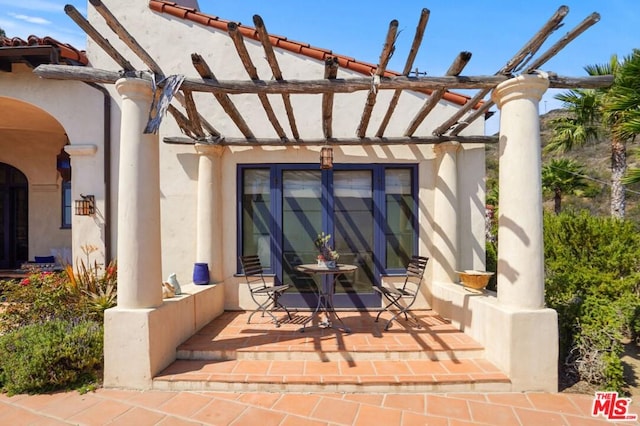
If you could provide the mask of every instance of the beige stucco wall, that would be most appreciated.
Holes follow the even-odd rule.
[[[32,261],[35,255],[49,255],[52,249],[72,249],[71,229],[61,229],[61,178],[56,167],[56,157],[66,143],[94,143],[101,147],[101,97],[96,96],[95,91],[82,83],[44,80],[35,76],[27,65],[14,65],[12,73],[0,73],[0,97],[12,105],[12,110],[4,114],[23,114],[28,129],[20,128],[8,128],[0,124],[0,161],[17,168],[25,174],[29,183],[29,257]],[[96,196],[99,207],[103,201],[103,184],[102,164],[99,160],[93,168],[87,183]],[[74,223],[74,229],[79,235],[92,233],[95,223]],[[102,248],[104,235],[98,235],[85,242]],[[51,132],[50,128],[57,121],[63,132]],[[78,193],[74,190],[74,198],[78,198]]]
[[[194,78],[200,78],[191,63],[190,53],[201,54],[218,79],[248,79],[230,38],[226,33],[150,11],[145,1],[134,3],[123,0],[104,1],[112,12],[167,74],[182,74]],[[193,146],[161,144],[161,194],[163,277],[175,272],[182,283],[190,281],[195,258],[198,157]],[[242,307],[237,291],[239,279],[235,278],[237,260],[236,221],[236,170],[238,164],[259,163],[317,163],[319,148],[227,147],[221,157],[220,220],[223,271],[218,271],[227,288],[225,305],[228,309]],[[484,264],[484,151],[482,147],[467,146],[459,154],[460,212],[460,264],[466,268],[482,268]],[[337,147],[334,151],[335,161],[346,163],[419,163],[420,197],[420,253],[429,256],[431,252],[435,165],[432,145],[417,146]],[[338,137],[354,137],[367,93],[360,92],[353,94],[337,94],[334,99],[333,120],[333,136]],[[295,95],[291,97],[298,129],[302,138],[319,138],[322,134],[321,109],[322,95]],[[275,48],[275,52],[285,79],[319,79],[324,77],[324,63]],[[271,138],[277,137],[256,95],[233,95],[232,100],[255,134]],[[242,137],[241,133],[229,119],[211,94],[193,93],[200,113],[225,137]],[[386,135],[400,135],[425,100],[427,95],[404,93],[401,102],[388,126]],[[417,130],[416,135],[427,135],[459,107],[443,100]],[[148,68],[112,34],[98,13],[89,8],[89,19],[137,68]],[[270,78],[271,72],[265,59],[262,45],[246,38],[246,45],[260,76]],[[372,116],[368,134],[375,133],[392,95],[391,91],[380,91]],[[90,60],[95,68],[118,69],[113,61],[89,40],[88,47]],[[291,134],[281,98],[269,95],[271,102],[285,132]],[[160,138],[182,135],[172,117],[167,115],[161,127]],[[483,122],[478,120],[464,130],[464,134],[484,134]],[[117,171],[118,143],[115,139],[113,153],[114,167]],[[341,69],[337,77],[362,76]],[[115,114],[113,128],[118,128],[118,110],[114,109]],[[423,302],[426,306],[429,297],[427,290]],[[378,58],[358,58],[374,62]],[[120,101],[116,95],[114,101],[119,105]]]

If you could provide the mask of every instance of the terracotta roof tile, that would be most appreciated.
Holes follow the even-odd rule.
[[[335,54],[330,50],[311,46],[305,43],[289,40],[285,37],[269,34],[271,42],[274,46],[322,61],[329,55],[338,58],[339,66],[368,76],[375,72],[377,65],[359,61],[353,58]],[[227,24],[231,22],[212,15],[205,14],[194,9],[179,5],[174,2],[163,0],[149,0],[149,8],[157,12],[169,14],[175,17],[188,20],[223,31],[227,31]],[[467,96],[447,91],[442,98],[463,106],[470,98]],[[238,22],[238,29],[244,36],[255,40],[259,40],[258,34],[255,28],[242,25]],[[399,72],[386,71],[383,75],[390,77],[403,75]]]
[[[59,48],[59,57],[60,61],[72,65],[88,65],[88,59],[85,51],[79,50],[72,46],[72,45],[60,42],[50,37],[42,37],[42,38],[32,35],[30,35],[26,40],[16,37],[11,38],[5,37],[0,37],[0,48],[4,48],[28,46],[51,46]]]

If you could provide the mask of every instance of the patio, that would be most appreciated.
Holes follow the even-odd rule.
[[[355,311],[343,311],[338,314],[353,332],[347,334],[334,329],[312,327],[300,333],[299,328],[308,318],[310,312],[294,312],[291,321],[282,313],[282,325],[277,328],[265,317],[254,315],[251,325],[246,323],[250,312],[227,311],[178,347],[176,361],[154,378],[152,388],[160,390],[200,390],[298,392],[432,392],[467,391],[509,391],[511,384],[506,375],[484,358],[484,348],[433,311],[416,311],[422,328],[402,320],[393,324],[388,332],[382,330],[391,314],[385,313],[378,323],[374,322],[377,312]]]

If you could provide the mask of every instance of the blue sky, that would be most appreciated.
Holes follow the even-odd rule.
[[[459,51],[470,51],[474,55],[462,74],[467,75],[491,75],[500,69],[547,21],[562,4],[570,8],[562,27],[555,32],[541,50],[545,50],[594,11],[601,15],[601,20],[572,42],[541,68],[566,76],[584,76],[584,65],[606,63],[612,54],[628,55],[633,48],[640,48],[640,2],[636,0],[568,0],[564,2],[541,1],[463,0],[435,0],[429,1],[397,0],[393,3],[374,0],[324,0],[320,1],[280,0],[275,1],[257,0],[199,0],[200,11],[251,26],[254,13],[262,16],[269,32],[377,64],[389,23],[393,18],[399,21],[399,34],[389,68],[402,71],[422,8],[427,6],[431,13],[423,41],[414,66],[432,76],[443,76]],[[64,4],[73,4],[81,13],[86,14],[87,0],[0,0],[0,27],[10,36],[25,38],[29,35],[50,36],[80,48],[84,48],[84,34],[64,12]],[[561,106],[553,99],[554,91],[548,91],[540,105],[541,113]],[[489,134],[497,130],[498,119],[493,117],[487,124]],[[108,7],[110,0],[103,0]]]

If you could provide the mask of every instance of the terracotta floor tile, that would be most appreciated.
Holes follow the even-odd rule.
[[[522,426],[556,425],[560,425],[564,424],[562,415],[558,413],[552,413],[520,408],[514,408],[515,413],[519,420]]]
[[[339,366],[341,374],[348,375],[376,375],[376,370],[373,365],[372,361],[356,361],[352,362],[340,361]]]
[[[308,417],[317,405],[319,402],[321,397],[317,395],[297,394],[283,394],[281,398],[274,404],[273,408],[282,411],[295,415]]]
[[[496,426],[504,425],[505,426],[511,426],[517,424],[518,419],[515,414],[513,408],[505,406],[498,406],[482,402],[472,401],[468,401],[468,405],[471,412],[471,419],[476,422],[490,424]]]
[[[277,426],[281,424],[285,417],[285,414],[253,407],[248,408],[239,415],[233,423],[234,426],[254,426],[258,425],[263,426]]]
[[[339,367],[337,363],[326,362],[316,361],[306,361],[304,374],[313,375],[339,375],[340,371]]]
[[[104,419],[113,419],[119,417],[131,409],[130,405],[121,402],[113,401],[102,401],[66,419],[67,421],[78,422],[78,424],[89,425],[99,425],[104,424]]]
[[[412,372],[405,361],[372,361],[373,365],[376,370],[376,374],[383,375],[407,375],[412,374]]]
[[[471,419],[469,407],[467,401],[435,395],[427,394],[426,397],[426,413],[432,415],[446,417],[452,419],[457,419],[467,421]]]
[[[353,425],[363,426],[380,425],[398,425],[401,421],[402,412],[399,410],[366,405],[361,405]]]
[[[284,375],[295,374],[293,375],[303,374],[304,372],[305,361],[273,361],[269,370],[269,374],[277,374]]]
[[[340,400],[332,398],[322,398],[312,413],[312,418],[326,421],[333,423],[347,425],[351,425],[356,417],[360,404],[353,402]]]
[[[534,408],[541,410],[569,414],[581,414],[579,409],[572,402],[570,398],[562,394],[538,393],[528,393],[527,396],[531,402]]]
[[[425,374],[446,373],[448,372],[445,368],[439,361],[423,360],[407,360],[406,363],[409,368],[413,374]]]
[[[67,393],[67,398],[62,399],[56,404],[51,405],[47,410],[49,414],[56,418],[66,419],[71,417],[86,410],[92,406],[101,402],[101,399],[97,396],[89,393],[81,395],[76,392]]]
[[[222,400],[216,400],[209,402],[195,413],[188,416],[187,417],[195,421],[199,421],[206,424],[221,425],[227,425],[232,423],[243,412],[248,409],[246,405],[234,401]]]
[[[271,366],[272,361],[248,360],[239,360],[235,362],[235,366],[232,371],[235,374],[267,374]]]
[[[280,426],[329,426],[329,423],[322,421],[315,420],[302,417],[295,416],[289,415],[283,421]]]
[[[387,394],[384,399],[384,406],[388,408],[392,408],[412,411],[420,413],[425,413],[426,401],[425,395],[421,394]]]
[[[271,408],[282,396],[278,393],[268,393],[251,393],[243,394],[236,400],[239,402],[251,405],[256,406],[267,408]]]
[[[171,414],[189,417],[200,410],[212,401],[212,396],[204,396],[198,393],[182,392],[158,407],[160,409]]]
[[[450,424],[448,419],[443,417],[439,417],[409,412],[404,412],[402,416],[401,425],[404,426],[449,426]]]
[[[460,359],[462,360],[445,360],[441,361],[441,365],[451,373],[474,373],[482,371],[475,363],[473,360]]]
[[[381,406],[384,399],[384,395],[380,394],[345,394],[343,399],[346,400],[360,403],[365,404]]]
[[[126,412],[109,423],[110,425],[127,426],[133,425],[138,426],[153,426],[157,424],[166,417],[166,415],[142,408],[136,407]]]
[[[485,395],[489,403],[498,404],[520,407],[525,408],[531,408],[532,404],[531,402],[524,393],[489,393]]]

